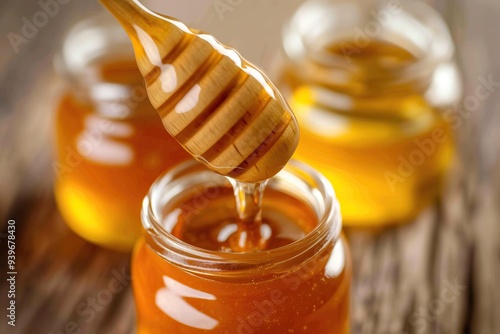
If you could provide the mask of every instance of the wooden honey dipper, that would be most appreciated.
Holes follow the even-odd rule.
[[[285,100],[268,78],[257,68],[242,58],[235,50],[220,43],[212,36],[189,28],[180,21],[152,12],[136,0],[100,0],[103,5],[117,18],[132,40],[139,68],[145,80],[149,99],[160,115],[166,129],[194,158],[203,163],[211,170],[243,182],[258,182],[274,176],[290,159],[298,143],[299,131],[296,119]]]

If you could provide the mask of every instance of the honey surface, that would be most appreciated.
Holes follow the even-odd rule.
[[[258,229],[257,235],[248,237],[248,239],[257,238],[256,243],[261,243],[256,251],[262,251],[284,246],[302,238],[316,226],[318,218],[309,206],[292,196],[279,192],[270,188],[265,190],[262,211],[262,218],[254,226],[242,225],[237,212],[236,203],[232,187],[221,187],[207,190],[203,193],[199,193],[183,202],[178,208],[167,215],[165,219],[166,229],[178,238],[194,246],[210,250],[226,251],[231,252],[239,247],[246,247],[243,240],[243,245],[239,245],[241,233],[252,233],[254,228]],[[207,194],[218,194],[215,198],[207,200]],[[206,205],[199,205],[199,203],[206,203]]]

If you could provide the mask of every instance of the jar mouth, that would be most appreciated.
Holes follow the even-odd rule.
[[[354,75],[361,70],[356,62],[351,61],[350,56],[362,49],[371,41],[382,41],[397,45],[408,51],[416,58],[412,61],[396,64],[391,62],[378,64],[379,68],[373,68],[369,71],[364,71],[362,80],[379,82],[396,78],[401,83],[418,80],[429,79],[437,65],[452,59],[454,52],[453,42],[445,23],[433,8],[422,2],[402,2],[397,9],[389,9],[388,1],[362,1],[350,0],[335,2],[319,0],[307,2],[301,6],[284,28],[283,37],[283,49],[290,60],[299,66],[306,59],[310,59],[325,72],[330,70],[326,77],[334,84],[348,83]],[[333,54],[326,49],[333,43],[343,43],[355,49],[350,51],[344,48],[342,54]],[[313,69],[304,69],[305,75]]]
[[[159,177],[152,186],[148,194],[143,201],[142,220],[149,246],[167,260],[187,270],[202,273],[226,271],[233,275],[252,269],[263,271],[267,268],[275,268],[281,265],[285,266],[292,261],[296,263],[297,259],[312,249],[322,248],[329,244],[328,241],[336,242],[340,235],[342,225],[339,205],[332,187],[328,180],[314,169],[300,162],[292,160],[281,172],[269,180],[267,187],[274,188],[291,194],[298,198],[307,202],[316,213],[318,217],[318,222],[314,229],[303,237],[287,245],[255,253],[237,253],[208,250],[190,245],[169,233],[162,225],[162,210],[167,203],[200,182],[208,186],[230,184],[227,178],[209,171],[196,161],[187,161]]]
[[[134,60],[134,52],[130,40],[119,24],[113,18],[110,14],[103,12],[80,21],[69,30],[52,61],[56,72],[72,86],[76,94],[98,101],[113,101],[126,99],[132,95],[134,90],[144,86],[142,77],[138,76],[137,82],[124,83],[103,78],[98,71],[99,65],[104,60],[110,62]]]

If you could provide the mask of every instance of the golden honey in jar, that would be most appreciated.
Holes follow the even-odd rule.
[[[283,39],[285,58],[280,75],[281,81],[280,87],[285,94],[300,123],[301,139],[295,157],[315,167],[329,179],[336,190],[346,225],[365,226],[379,226],[404,222],[413,218],[439,194],[453,155],[454,141],[449,122],[444,116],[460,96],[460,81],[453,59],[453,45],[445,24],[436,12],[423,3],[415,2],[406,4],[387,1],[330,1],[321,0],[305,2],[286,26]]]
[[[53,165],[55,173],[55,197],[62,216],[70,227],[83,238],[100,245],[123,251],[130,250],[141,233],[140,213],[142,200],[153,182],[161,173],[180,162],[187,159],[188,155],[164,129],[160,119],[148,100],[142,77],[136,65],[131,45],[126,36],[110,16],[97,16],[77,24],[69,33],[64,41],[61,52],[56,59],[56,67],[68,81],[68,86],[56,112],[56,144],[57,160]]]
[[[258,251],[239,252],[231,250],[231,239],[238,230],[238,218],[234,192],[228,179],[204,169],[196,163],[187,162],[159,178],[153,185],[143,204],[142,220],[146,235],[136,246],[132,261],[133,286],[137,313],[137,330],[139,334],[170,333],[194,334],[199,333],[229,334],[248,333],[270,334],[283,333],[349,333],[350,288],[352,271],[349,252],[345,240],[341,234],[341,221],[338,203],[329,182],[316,171],[301,163],[292,161],[276,176],[268,181],[264,194],[260,232],[266,246]]]

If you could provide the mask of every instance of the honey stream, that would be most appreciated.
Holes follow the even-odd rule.
[[[265,249],[268,238],[265,238],[261,232],[262,220],[262,200],[267,181],[252,183],[246,183],[229,178],[232,184],[234,192],[238,214],[238,229],[230,238],[230,246],[232,251],[241,252],[253,252]]]

